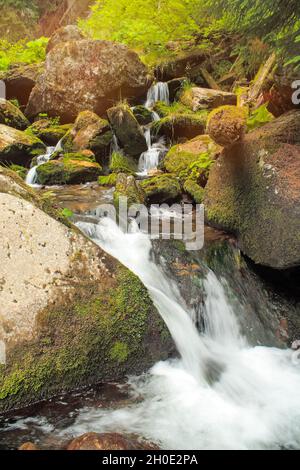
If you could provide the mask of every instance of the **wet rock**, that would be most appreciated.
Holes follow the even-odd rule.
[[[57,159],[50,160],[50,161],[39,166],[37,169],[38,182],[43,185],[81,184],[97,180],[102,173],[102,168],[95,160],[80,153],[69,153]]]
[[[149,297],[147,290],[134,274],[72,227],[62,212],[54,208],[49,199],[40,198],[10,171],[0,168],[0,231],[1,235],[0,254],[2,263],[1,274],[6,283],[1,282],[1,299],[0,340],[6,351],[6,364],[0,368],[0,412],[19,407],[89,384],[121,380],[128,375],[142,373],[158,361],[166,359],[175,349],[167,329]]]
[[[78,116],[73,127],[66,136],[62,143],[63,148],[68,152],[76,152],[86,150],[84,149],[91,150],[96,156],[97,160],[100,164],[104,164],[109,154],[113,135],[111,128],[107,120],[101,118],[91,111],[82,111]]]
[[[0,79],[4,81],[6,86],[6,99],[9,100],[14,99],[18,100],[19,104],[24,107],[28,104],[29,97],[39,77],[44,71],[44,63],[39,64],[21,65],[12,68],[5,72],[0,75]]]
[[[180,98],[181,102],[195,112],[204,109],[212,109],[217,108],[221,106],[230,105],[236,106],[237,102],[237,96],[233,93],[226,92],[219,90],[202,88],[198,87],[193,87],[185,91],[184,91]]]
[[[152,112],[148,110],[145,106],[141,105],[140,105],[133,107],[133,113],[139,124],[143,126],[147,125],[151,123],[153,119],[152,118]]]
[[[120,203],[120,198],[127,198],[127,204],[128,208],[135,204],[140,204],[144,202],[143,194],[136,183],[134,176],[129,176],[123,173],[119,173],[117,178],[115,191],[113,197],[115,206],[118,210]]]
[[[138,171],[138,167],[137,163],[133,158],[123,154],[119,152],[114,152],[111,157],[111,161],[109,165],[109,168],[111,172],[116,174],[123,173],[130,175],[134,175]]]
[[[19,449],[17,450],[22,451],[38,451],[39,449],[36,445],[30,442],[27,442],[23,444],[19,447]]]
[[[170,101],[173,102],[177,96],[178,96],[184,85],[184,84],[188,82],[188,78],[187,77],[183,77],[181,78],[176,78],[168,81],[169,95]]]
[[[27,128],[30,124],[29,122],[20,109],[10,102],[4,99],[0,98],[0,124],[4,124],[19,130],[23,130]]]
[[[128,155],[137,157],[147,150],[147,145],[145,137],[139,123],[130,109],[126,104],[120,104],[118,106],[108,109],[107,114],[111,125],[116,135],[121,146]]]
[[[92,433],[87,433],[75,439],[68,445],[67,450],[72,451],[80,450],[83,451],[94,450],[92,451],[117,450],[160,450],[155,444],[146,441],[135,436],[128,436],[115,433],[106,433],[102,434]]]
[[[72,126],[71,124],[60,125],[54,123],[48,119],[42,119],[34,122],[26,131],[27,134],[33,134],[41,140],[48,146],[56,146],[59,141],[69,132]]]
[[[11,163],[28,167],[33,157],[43,153],[46,149],[45,144],[36,137],[29,135],[24,132],[5,125],[0,124],[0,163],[12,164]]]
[[[133,99],[139,97],[145,93],[151,83],[146,66],[140,60],[138,55],[123,45],[107,41],[95,41],[86,39],[78,41],[69,41],[51,50],[47,56],[45,72],[39,79],[31,94],[27,109],[27,115],[34,118],[41,112],[45,112],[52,116],[60,116],[63,124],[74,121],[80,111],[89,110],[101,116],[110,107],[112,102],[120,97]]]
[[[212,224],[236,234],[238,238],[240,247],[244,253],[256,263],[279,269],[286,269],[300,264],[300,247],[299,243],[300,223],[299,215],[300,211],[300,111],[292,111],[264,126],[247,134],[243,140],[225,149],[211,171],[206,189],[205,203],[207,220]]]
[[[233,106],[224,106],[214,110],[208,117],[207,132],[210,136],[217,144],[225,147],[230,145],[244,137],[247,126],[247,114],[245,109]]]
[[[177,178],[174,175],[164,174],[163,175],[152,177],[147,179],[140,182],[139,186],[143,192],[145,196],[145,201],[147,205],[155,204],[170,203],[178,201],[181,195],[181,190],[180,185]]]
[[[47,48],[46,50],[47,54],[58,45],[61,46],[63,43],[71,41],[75,41],[84,39],[84,37],[82,33],[76,25],[67,25],[55,31],[48,43]]]

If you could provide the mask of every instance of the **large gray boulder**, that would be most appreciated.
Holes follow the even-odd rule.
[[[222,154],[211,170],[206,191],[205,201],[206,215],[207,219],[211,224],[234,233],[238,239],[241,250],[256,263],[279,269],[291,268],[300,265],[300,111],[293,111],[286,114],[257,130],[252,131],[240,141],[224,149]]]

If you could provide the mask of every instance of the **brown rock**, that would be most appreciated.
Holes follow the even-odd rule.
[[[131,99],[139,97],[145,93],[151,83],[146,67],[140,60],[137,54],[129,49],[124,45],[108,41],[79,40],[67,42],[59,47],[52,49],[47,57],[45,73],[41,76],[31,94],[27,108],[27,115],[33,117],[42,112],[46,112],[52,116],[60,116],[62,121],[66,123],[74,121],[79,112],[86,110],[92,111],[101,116],[111,105],[113,101],[121,98],[127,98]]]
[[[76,25],[67,25],[67,26],[60,28],[54,32],[48,43],[46,52],[48,53],[58,45],[61,45],[66,42],[71,41],[84,39],[84,37],[82,33]]]
[[[68,445],[67,450],[71,451],[75,451],[79,450],[83,451],[94,450],[92,451],[119,450],[160,450],[155,444],[145,441],[141,439],[136,436],[128,436],[115,433],[106,433],[102,434],[92,433],[87,433],[75,439]]]
[[[225,106],[218,108],[211,113],[208,118],[207,132],[214,141],[219,145],[224,146],[228,146],[241,139],[242,139],[246,131],[247,119],[247,115],[244,108],[232,106]]]
[[[6,99],[10,100],[16,98],[21,106],[26,106],[28,102],[31,92],[34,87],[35,86],[39,76],[43,73],[44,69],[44,62],[39,64],[23,65],[15,67],[2,74],[0,77],[0,79],[4,81],[6,86]]]
[[[166,81],[170,80],[187,75],[187,73],[195,67],[200,65],[206,60],[205,54],[201,51],[197,49],[191,52],[180,54],[176,58],[172,59],[167,62],[164,61],[161,65],[158,65],[155,71],[155,77],[160,81]]]
[[[39,450],[37,446],[34,444],[30,442],[25,442],[27,443],[22,444],[19,448],[18,450],[23,451],[37,451]]]
[[[197,87],[193,87],[190,89],[185,91],[182,95],[180,99],[183,104],[189,107],[192,111],[196,112],[202,109],[213,109],[222,106],[227,105],[231,105],[235,106],[237,103],[237,96],[233,93],[225,92],[220,90],[210,89]]]

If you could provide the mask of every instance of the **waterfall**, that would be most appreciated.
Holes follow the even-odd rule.
[[[148,92],[147,96],[147,100],[145,104],[145,108],[151,109],[155,104],[155,103],[159,101],[163,102],[168,105],[170,104],[169,97],[169,88],[168,83],[163,82],[159,82],[153,85],[152,85]]]
[[[54,153],[62,150],[61,139],[55,147],[47,147],[46,152],[46,153],[41,155],[37,157],[37,164],[30,169],[27,174],[25,181],[29,186],[38,186],[37,168],[41,165],[48,162],[51,158]]]
[[[157,169],[161,155],[163,155],[167,150],[165,143],[165,139],[161,138],[156,142],[152,144],[151,130],[150,127],[146,127],[144,133],[148,148],[146,152],[142,153],[139,160],[139,174],[142,176],[146,176],[150,170]],[[151,87],[148,92],[145,107],[152,111],[152,118],[153,122],[160,120],[159,116],[152,108],[156,102],[161,101],[168,105],[169,105],[169,88],[167,83],[162,82],[158,82]]]
[[[164,449],[275,449],[300,447],[300,365],[292,362],[292,351],[263,347],[250,347],[240,333],[238,320],[226,292],[226,285],[209,270],[204,282],[206,296],[203,307],[204,323],[204,332],[200,334],[193,321],[193,313],[187,309],[175,283],[165,276],[159,266],[151,261],[151,243],[147,235],[140,233],[134,225],[130,233],[124,234],[111,219],[103,218],[96,224],[79,222],[78,227],[104,249],[138,275],[147,288],[154,303],[168,327],[180,354],[180,358],[158,363],[145,375],[128,379],[133,395],[143,397],[137,404],[117,410],[113,409],[83,408],[72,425],[65,432],[78,435],[91,430],[98,432],[118,431],[138,434],[155,441]]]

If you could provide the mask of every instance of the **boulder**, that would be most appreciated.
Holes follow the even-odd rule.
[[[212,139],[219,145],[224,146],[229,146],[235,142],[243,138],[247,129],[247,112],[245,108],[232,106],[223,106],[212,111],[208,117],[207,132]]]
[[[125,174],[123,173],[119,173],[116,180],[116,185],[113,197],[115,207],[118,209],[119,207],[120,198],[127,198],[127,204],[128,208],[135,204],[140,204],[144,202],[143,196],[142,192],[136,183],[134,176]]]
[[[110,107],[112,102],[117,100],[121,97],[132,99],[143,96],[151,83],[151,79],[148,75],[147,67],[141,62],[137,54],[129,49],[124,45],[108,41],[95,41],[86,39],[78,41],[69,41],[51,50],[47,56],[45,72],[39,79],[31,94],[26,112],[29,117],[34,117],[41,112],[46,112],[51,116],[60,116],[63,123],[73,122],[80,111],[89,110],[101,116]]]
[[[96,156],[97,160],[100,164],[104,163],[110,152],[113,135],[111,128],[107,120],[101,118],[91,111],[82,111],[78,116],[73,127],[63,140],[62,145],[67,152],[76,152],[84,150],[91,150]]]
[[[152,177],[144,180],[139,183],[139,188],[143,191],[144,195],[145,203],[148,205],[154,204],[171,203],[178,201],[181,195],[181,188],[178,179],[173,175],[167,174],[163,174],[163,175]]]
[[[168,81],[169,94],[169,98],[171,102],[173,102],[179,94],[182,89],[184,85],[184,84],[188,82],[188,78],[186,77],[182,77],[180,78],[176,78]]]
[[[153,123],[152,127],[154,135],[166,136],[170,140],[173,142],[177,142],[181,140],[191,139],[199,135],[205,134],[206,124],[207,118],[207,114],[204,110],[204,112],[200,114],[192,113],[176,113],[168,115],[157,121]]]
[[[206,59],[205,53],[203,53],[203,50],[196,49],[190,52],[178,54],[176,57],[166,61],[165,60],[160,64],[156,68],[154,72],[155,76],[158,81],[168,81],[180,77],[187,76],[192,72],[194,68],[202,64]]]
[[[15,128],[19,130],[25,130],[30,124],[29,122],[20,109],[11,102],[4,99],[0,98],[0,124],[4,124],[11,127]]]
[[[42,141],[40,141],[37,137],[29,135],[22,131],[0,124],[0,163],[21,165],[29,168],[32,157],[45,153],[46,148]]]
[[[5,72],[0,75],[0,79],[3,80],[6,86],[6,99],[9,100],[16,99],[20,105],[25,107],[28,103],[29,97],[37,81],[39,76],[44,72],[44,63],[37,63],[39,64],[22,65],[14,67]]]
[[[79,387],[111,380],[122,380],[127,375],[142,373],[159,360],[165,360],[174,350],[174,345],[166,327],[151,300],[146,289],[135,275],[85,237],[66,220],[62,212],[55,209],[49,200],[39,197],[11,172],[0,168],[0,202],[1,206],[0,225],[1,236],[0,255],[2,263],[1,274],[1,301],[0,334],[1,349],[6,352],[6,363],[0,367],[0,409],[1,413],[17,407],[21,407]]]
[[[73,125],[69,124],[61,125],[53,123],[50,119],[42,119],[34,122],[25,132],[30,135],[34,135],[44,142],[48,146],[56,146],[59,141],[69,132]]]
[[[205,196],[206,217],[209,223],[233,233],[237,236],[241,250],[256,263],[278,269],[285,269],[300,265],[300,111],[292,111],[249,133],[240,141],[225,149],[211,170]]]
[[[221,106],[230,105],[237,106],[237,96],[233,93],[226,92],[219,90],[202,88],[198,87],[192,87],[192,88],[185,90],[180,97],[180,101],[186,106],[190,108],[194,112],[198,111],[202,109],[212,109],[217,108]]]
[[[102,173],[102,167],[91,158],[79,153],[69,153],[57,159],[53,159],[48,162],[38,166],[37,171],[38,183],[44,185],[80,184],[98,180],[97,179]]]
[[[110,171],[117,174],[119,173],[123,173],[131,175],[134,175],[138,170],[138,166],[136,161],[131,157],[125,155],[119,152],[114,152],[111,157],[111,160],[109,166]]]
[[[138,122],[130,108],[125,104],[121,104],[107,110],[108,118],[121,147],[123,148],[126,154],[134,157],[138,157],[147,150],[147,143],[143,132]]]
[[[68,445],[67,450],[72,451],[90,451],[88,450],[97,451],[102,451],[109,450],[113,451],[130,450],[159,450],[159,448],[154,444],[141,439],[137,436],[128,436],[115,433],[108,433],[100,434],[91,432],[83,435],[75,439]]]
[[[71,41],[76,41],[84,39],[84,36],[80,30],[76,25],[68,25],[61,28],[57,29],[51,37],[48,43],[46,51],[48,55],[48,53],[57,46],[61,46],[64,43]]]
[[[136,105],[132,110],[135,117],[140,125],[145,126],[151,123],[153,119],[152,114],[152,112],[144,106],[142,105]]]

